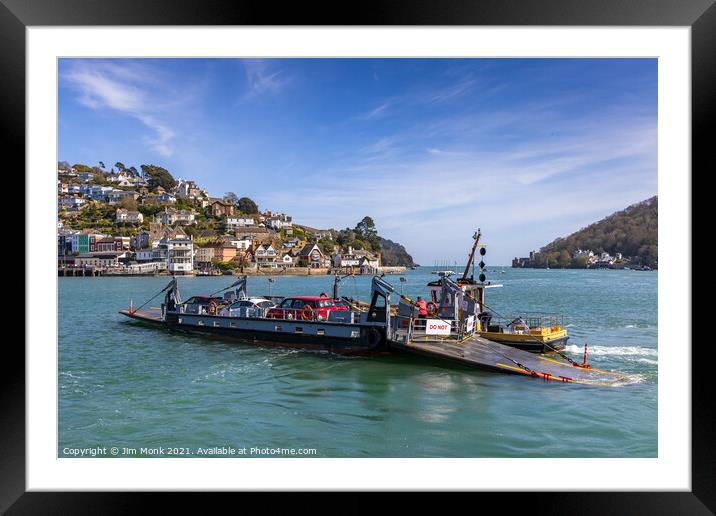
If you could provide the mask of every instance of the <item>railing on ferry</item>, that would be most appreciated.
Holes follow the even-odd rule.
[[[488,318],[483,318],[482,323],[485,330],[490,331],[490,327],[493,328],[499,326],[506,332],[522,333],[535,329],[564,328],[564,317],[560,314],[535,312],[523,312],[507,316],[492,316]]]
[[[457,320],[452,319],[430,318],[417,318],[409,316],[396,316],[392,331],[395,340],[402,340],[402,336],[407,334],[406,338],[407,342],[433,342],[460,341],[474,334],[476,327],[476,320],[475,318],[470,326],[467,319]],[[427,322],[436,320],[450,324],[450,331],[449,335],[432,335],[427,333]]]

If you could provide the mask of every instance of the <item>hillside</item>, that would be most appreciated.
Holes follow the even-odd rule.
[[[418,264],[415,264],[411,255],[406,250],[403,245],[397,243],[387,239],[380,237],[381,257],[381,263],[386,266],[403,266],[410,267]]]
[[[615,260],[625,265],[647,265],[655,268],[658,264],[658,197],[654,197],[628,207],[582,229],[564,238],[559,238],[541,248],[529,263],[522,266],[545,266],[549,260],[549,267],[574,267],[583,268],[589,266],[589,256],[575,256],[578,250],[590,251],[596,255],[607,253],[613,257],[622,254],[622,260]]]

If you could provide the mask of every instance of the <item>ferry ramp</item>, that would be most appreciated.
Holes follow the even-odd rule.
[[[147,308],[142,308],[135,310],[120,310],[119,313],[128,317],[134,319],[146,322],[155,323],[163,323],[161,308],[155,307],[149,307]]]
[[[388,342],[390,347],[400,351],[426,356],[438,360],[450,361],[481,369],[528,376],[551,381],[591,385],[614,386],[631,383],[631,379],[623,374],[591,368],[584,368],[546,356],[531,353],[491,341],[478,336],[472,336],[463,340],[448,339],[428,341],[401,339],[399,335],[397,340]]]

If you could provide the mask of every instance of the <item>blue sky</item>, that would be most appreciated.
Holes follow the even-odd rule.
[[[252,198],[263,208],[292,214],[296,222],[319,228],[353,227],[365,214],[373,217],[381,235],[404,244],[418,262],[429,266],[437,261],[464,263],[473,231],[480,226],[488,251],[485,262],[500,265],[657,192],[657,59],[61,59],[59,63],[59,159],[73,163],[165,166],[176,177],[194,179],[214,197],[229,191]]]

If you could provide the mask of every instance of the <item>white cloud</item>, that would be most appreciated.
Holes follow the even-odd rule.
[[[463,248],[477,226],[490,233],[496,250],[491,256],[501,263],[547,243],[564,231],[571,232],[596,219],[656,193],[656,121],[612,117],[597,124],[582,124],[577,119],[551,125],[554,130],[539,138],[530,135],[497,149],[473,143],[472,132],[461,138],[454,137],[454,129],[447,123],[442,131],[430,132],[432,140],[439,141],[447,133],[450,150],[415,144],[423,141],[423,133],[411,131],[385,136],[362,148],[343,162],[320,169],[306,182],[270,192],[263,203],[289,211],[296,219],[317,227],[351,227],[366,214],[372,216],[384,236],[402,243],[422,263],[431,263],[438,258],[462,261]],[[321,210],[315,210],[305,199],[320,199]],[[513,124],[525,125],[516,116]]]
[[[175,133],[168,124],[161,119],[161,107],[163,103],[160,94],[153,90],[158,86],[153,70],[148,67],[128,62],[114,62],[98,60],[68,60],[67,70],[59,77],[65,84],[78,92],[77,101],[91,109],[108,109],[116,111],[136,119],[152,131],[152,135],[144,138],[145,143],[160,155],[167,157],[173,154],[172,142]]]
[[[291,80],[285,73],[269,63],[269,61],[262,59],[243,59],[242,62],[246,75],[247,81],[247,87],[246,98],[250,98],[260,96],[265,94],[278,95],[290,84]]]

